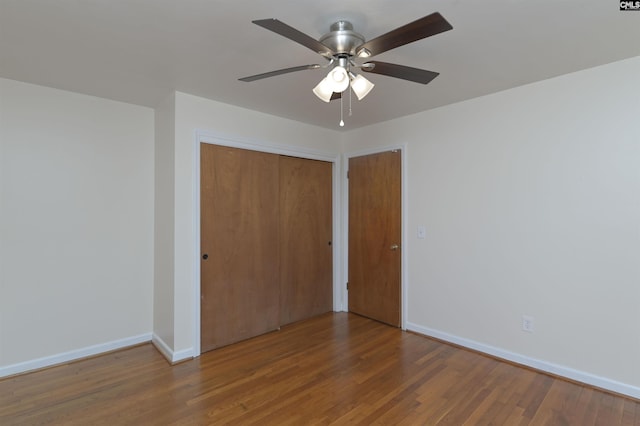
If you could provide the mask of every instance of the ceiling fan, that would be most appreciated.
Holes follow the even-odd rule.
[[[241,78],[240,81],[249,82],[298,71],[322,68],[330,68],[329,74],[312,90],[324,102],[343,97],[342,93],[350,87],[361,101],[375,85],[359,74],[357,70],[375,74],[379,74],[424,84],[433,80],[440,73],[396,64],[367,60],[371,57],[401,46],[453,29],[446,19],[436,12],[393,30],[366,42],[363,36],[355,32],[351,23],[343,20],[331,24],[329,32],[317,40],[276,19],[253,20],[253,23],[283,36],[312,50],[323,56],[328,62],[323,65],[314,64],[292,67]]]

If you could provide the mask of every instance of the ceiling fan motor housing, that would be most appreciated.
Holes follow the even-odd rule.
[[[319,39],[319,42],[323,44],[339,55],[345,55],[354,56],[356,48],[366,42],[363,36],[353,31],[353,25],[348,21],[338,21],[330,26],[330,32],[326,34]]]

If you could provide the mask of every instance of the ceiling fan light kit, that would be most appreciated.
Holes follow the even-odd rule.
[[[371,82],[361,75],[357,75],[352,77],[351,82],[351,87],[354,92],[359,100],[361,100],[372,90],[375,85]]]
[[[348,74],[346,69],[342,66],[338,65],[333,68],[329,73],[327,77],[331,83],[333,92],[342,93],[348,88],[350,83]]]
[[[418,40],[447,31],[453,28],[440,14],[436,12],[366,42],[364,37],[353,30],[353,26],[350,22],[343,20],[333,23],[330,27],[330,31],[317,40],[276,19],[266,19],[251,21],[255,24],[281,35],[310,49],[321,55],[329,62],[325,65],[315,64],[293,67],[241,78],[241,81],[249,82],[265,78],[308,69],[330,68],[328,74],[312,90],[317,97],[327,103],[340,97],[342,105],[342,93],[350,88],[360,101],[376,86],[360,74],[356,74],[353,70],[358,69],[364,72],[379,74],[424,84],[434,79],[439,73],[406,66],[375,61],[370,61],[360,64],[355,60],[365,59]],[[340,125],[345,125],[341,118]]]
[[[327,76],[313,89],[313,92],[317,97],[325,102],[329,103],[333,94],[333,86]]]

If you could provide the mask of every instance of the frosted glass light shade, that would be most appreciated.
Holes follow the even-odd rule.
[[[313,90],[313,93],[319,98],[325,102],[330,102],[333,93],[332,84],[326,76]]]
[[[359,100],[361,100],[372,90],[375,85],[361,75],[357,75],[356,77],[352,79],[351,83],[351,87]]]
[[[330,81],[332,85],[333,92],[337,92],[341,93],[348,88],[350,83],[348,74],[345,68],[341,66],[337,66],[331,70],[327,76]]]

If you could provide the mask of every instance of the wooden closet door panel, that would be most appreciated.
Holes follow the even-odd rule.
[[[279,309],[278,214],[279,160],[277,155],[201,143],[201,351],[206,351],[252,337],[279,328]]]
[[[327,162],[281,156],[280,162],[280,292],[281,324],[286,324],[315,316],[333,310],[332,274],[332,164]]]
[[[349,311],[398,327],[401,325],[401,187],[401,151],[390,151],[351,158],[349,164],[349,255],[348,268],[349,282],[348,299]]]

